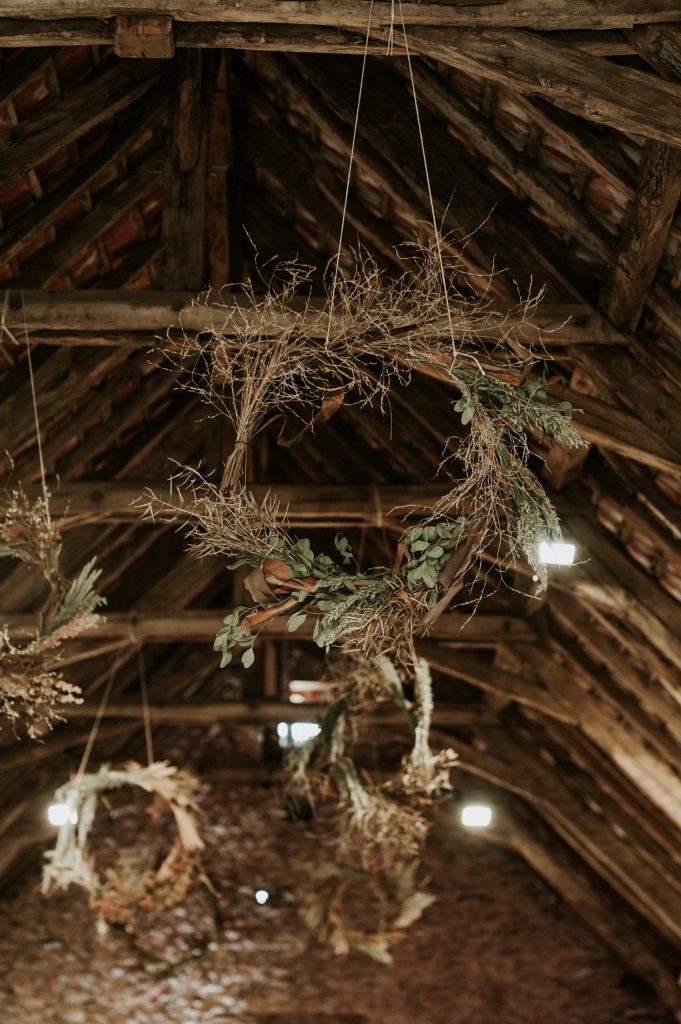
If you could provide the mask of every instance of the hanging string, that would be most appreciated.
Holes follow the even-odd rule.
[[[413,96],[415,113],[430,207],[432,225],[435,236],[443,291],[451,340],[453,359],[456,359],[457,350],[449,298],[445,268],[442,252],[441,235],[437,223],[433,196],[420,114],[404,15],[402,0],[398,0],[400,17],[404,39],[404,44]]]
[[[29,339],[23,290],[21,290],[21,298],[23,322],[31,391],[35,426],[43,495],[45,505],[47,522],[51,527],[51,518],[49,504],[49,495],[47,484],[39,417],[34,373],[33,369],[31,348]]]
[[[395,0],[391,0],[390,24],[389,28],[386,55],[388,56],[392,56],[394,51],[394,36],[395,14]]]
[[[330,344],[330,335],[332,324],[343,239],[354,159],[361,103],[363,91],[374,5],[374,0],[371,0],[363,56],[357,102],[346,183],[338,245],[329,308],[329,316],[326,337],[326,345]]]
[[[76,780],[81,780],[86,770],[92,750],[98,734],[100,726],[113,686],[119,668],[128,649],[127,647],[122,647],[111,670],[96,714],[87,741],[76,776]]]
[[[140,685],[144,724],[147,759],[149,765],[154,761],[151,721],[144,657],[142,644],[138,645],[138,658]]]

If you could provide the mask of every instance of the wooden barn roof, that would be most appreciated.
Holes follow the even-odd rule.
[[[460,752],[462,769],[508,794],[494,838],[518,851],[677,1012],[681,1011],[681,558],[681,219],[681,5],[670,0],[501,0],[487,3],[403,4],[436,213],[469,274],[502,307],[530,288],[546,287],[538,317],[546,327],[555,399],[570,398],[589,450],[575,455],[536,443],[544,480],[578,553],[579,565],[555,573],[542,601],[531,598],[532,580],[519,565],[512,590],[498,590],[469,622],[465,606],[444,617],[421,649],[436,672],[439,701],[435,725]],[[219,560],[192,561],[172,526],[142,522],[130,501],[169,475],[170,461],[215,467],[230,445],[226,429],[160,369],[152,346],[199,289],[245,279],[259,260],[297,256],[321,270],[336,252],[369,4],[356,0],[161,3],[149,17],[139,4],[84,0],[4,0],[0,14],[0,460],[3,481],[38,486],[39,470],[24,337],[31,343],[46,462],[65,530],[67,569],[97,555],[110,612],[92,637],[69,647],[69,676],[82,685],[87,699],[40,744],[0,734],[0,873],[7,882],[45,838],[41,800],[78,759],[99,696],[115,664],[114,692],[97,744],[101,758],[127,756],[141,744],[140,648],[158,730],[198,721],[238,729],[315,716],[317,708],[286,703],[287,682],[319,668],[303,629],[293,642],[276,622],[268,628],[261,673],[217,672],[210,641],[238,591]],[[279,493],[292,521],[314,532],[340,526],[357,542],[387,551],[395,502],[441,493],[435,475],[448,429],[449,397],[441,382],[422,378],[394,399],[390,430],[379,414],[348,408],[296,447],[283,450],[264,434],[254,449],[251,472],[256,493]],[[363,243],[386,271],[398,270],[394,246],[430,234],[428,199],[402,35],[386,55],[392,5],[376,1],[349,201],[347,241]],[[35,579],[11,567],[0,578],[2,618],[15,632],[30,629],[39,595]],[[270,766],[236,759],[220,770],[236,779],[270,777]]]

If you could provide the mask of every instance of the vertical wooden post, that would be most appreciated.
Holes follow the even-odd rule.
[[[216,81],[212,92],[207,182],[207,260],[208,280],[211,288],[218,290],[225,285],[232,282],[232,273],[230,245],[230,170],[232,163],[232,137],[230,81],[230,54],[226,51],[221,51]]]
[[[179,51],[175,59],[175,80],[169,108],[169,127],[165,179],[165,191],[162,224],[163,248],[161,271],[161,279],[164,289],[199,291],[207,284],[206,253],[206,185],[210,115],[210,93],[213,56],[198,49],[187,49]]]

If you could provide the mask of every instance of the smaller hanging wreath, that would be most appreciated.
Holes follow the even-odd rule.
[[[77,775],[55,793],[55,802],[68,806],[72,812],[68,821],[60,827],[55,848],[46,854],[48,861],[43,870],[42,890],[45,895],[77,884],[89,894],[90,904],[100,919],[110,924],[127,925],[136,910],[162,910],[180,903],[189,888],[200,876],[200,855],[204,845],[198,830],[195,797],[198,782],[192,775],[166,762],[154,762],[145,767],[135,762],[130,762],[118,770],[104,764],[96,773]],[[102,872],[97,869],[90,848],[90,836],[99,803],[105,793],[125,787],[136,787],[156,797],[156,803],[151,809],[152,815],[170,810],[178,836],[157,868],[136,873],[134,868],[120,859],[117,865]]]

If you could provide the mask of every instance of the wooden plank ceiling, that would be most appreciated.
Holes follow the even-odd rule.
[[[576,423],[591,446],[579,459],[532,442],[581,564],[555,575],[543,601],[531,598],[532,582],[519,565],[513,590],[499,590],[462,631],[468,609],[452,611],[422,649],[435,671],[440,702],[436,727],[461,753],[462,769],[496,785],[501,816],[494,838],[515,848],[677,1012],[681,1013],[681,785],[681,406],[681,223],[677,214],[681,177],[681,4],[665,0],[592,3],[562,0],[509,0],[497,3],[403,4],[437,213],[471,276],[494,274],[489,295],[502,305],[530,286],[547,285],[542,323],[557,329],[548,338],[556,401],[567,395],[580,409]],[[129,501],[169,473],[169,459],[215,467],[229,446],[228,430],[175,388],[175,374],[158,371],[152,337],[172,323],[193,292],[249,276],[255,259],[296,256],[322,269],[336,250],[367,10],[362,2],[216,4],[214,0],[156,5],[158,17],[138,17],[139,5],[90,0],[42,0],[4,1],[0,23],[0,298],[0,463],[4,480],[34,486],[39,477],[24,336],[32,345],[48,472],[61,481],[53,509],[64,521],[67,564],[98,555],[111,613],[105,626],[69,651],[70,673],[86,689],[86,703],[39,745],[0,734],[0,863],[6,881],[45,835],[39,818],[46,788],[77,759],[100,688],[117,660],[114,694],[98,747],[102,758],[134,753],[140,742],[138,650],[142,651],[159,730],[187,722],[270,723],[290,716],[288,681],[320,670],[305,632],[292,643],[274,626],[266,635],[263,673],[218,673],[208,641],[238,591],[218,562],[191,563],[171,528],[138,521]],[[341,526],[364,551],[387,552],[397,526],[388,516],[396,498],[433,496],[442,443],[451,431],[448,395],[440,382],[423,378],[394,400],[391,433],[378,415],[348,408],[296,448],[282,450],[264,435],[252,455],[251,475],[256,491],[272,487],[289,508],[292,522],[313,532]],[[428,232],[428,202],[402,40],[385,56],[391,4],[376,3],[348,214],[351,241],[361,240],[387,272],[397,269],[394,246]],[[0,581],[1,618],[17,631],[28,629],[37,603],[34,580],[6,567]],[[268,765],[234,759],[235,777],[261,777]],[[376,723],[377,736],[395,733],[392,719]]]

